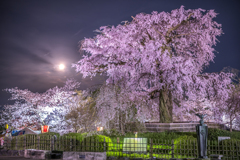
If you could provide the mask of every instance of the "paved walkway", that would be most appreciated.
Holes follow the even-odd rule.
[[[12,156],[0,156],[0,160],[30,160],[32,159],[22,157]],[[63,160],[61,159],[54,159],[57,160]],[[36,160],[41,160],[39,159],[33,159]]]
[[[0,160],[27,160],[27,158],[14,156],[0,156]],[[29,158],[28,160],[30,160]],[[35,158],[35,160],[36,160],[36,159]]]

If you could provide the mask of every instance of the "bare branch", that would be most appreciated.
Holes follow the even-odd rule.
[[[170,28],[167,32],[166,37],[169,37],[170,32],[175,30],[179,28],[180,26],[184,24],[191,19],[189,18],[194,14],[192,13],[188,16],[187,20],[184,20],[179,24],[174,27]]]
[[[164,37],[165,37],[162,33],[157,30],[154,26],[151,27],[158,33]]]

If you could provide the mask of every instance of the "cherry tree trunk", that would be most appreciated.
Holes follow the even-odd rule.
[[[125,120],[124,122],[124,115],[122,111],[120,109],[119,112],[119,128],[122,134],[124,134],[125,131],[124,128],[125,125],[124,124]]]
[[[171,92],[166,91],[162,90],[160,90],[159,101],[159,117],[160,121],[158,122],[163,123],[172,123],[173,121],[172,113],[173,107],[172,100],[172,96]]]
[[[230,132],[232,132],[232,120],[230,120]]]

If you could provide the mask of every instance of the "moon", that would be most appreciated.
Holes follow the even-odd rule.
[[[60,70],[64,70],[65,66],[64,64],[60,64],[59,67]]]

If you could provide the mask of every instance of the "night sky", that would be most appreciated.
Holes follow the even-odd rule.
[[[101,26],[112,25],[116,26],[123,21],[132,21],[131,17],[142,12],[149,14],[153,11],[163,12],[161,11],[170,12],[174,9],[180,8],[181,5],[185,5],[185,9],[195,9],[200,8],[208,10],[213,8],[219,15],[214,20],[221,24],[224,33],[221,37],[217,37],[220,41],[215,48],[218,52],[214,61],[205,71],[208,72],[220,72],[224,67],[229,66],[240,70],[240,0],[64,0],[2,0],[0,3],[0,19],[1,17],[0,31],[0,105],[10,104],[14,103],[7,100],[12,96],[1,89],[17,87],[21,89],[28,89],[33,92],[43,93],[48,89],[57,86],[62,87],[67,78],[74,78],[81,82],[81,89],[86,89],[96,84],[100,84],[104,82],[106,77],[97,76],[92,81],[90,78],[82,79],[81,74],[77,74],[71,64],[80,60],[82,56],[79,52],[79,47],[78,42],[85,38],[93,37],[97,34],[93,31]],[[57,66],[62,63],[66,66],[65,70],[59,70]]]

